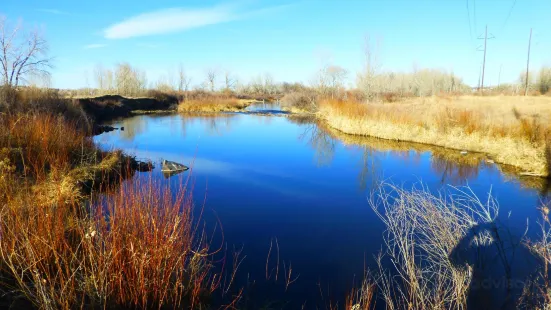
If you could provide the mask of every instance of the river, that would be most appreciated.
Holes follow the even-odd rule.
[[[214,231],[213,243],[222,242],[221,232],[213,229],[219,221],[223,228],[223,242],[227,245],[229,265],[233,248],[242,249],[243,260],[236,278],[235,287],[249,286],[248,296],[257,307],[270,303],[275,308],[299,309],[306,301],[306,310],[316,305],[327,305],[328,301],[342,301],[354,282],[360,279],[365,268],[374,268],[374,256],[382,249],[384,225],[369,206],[368,198],[379,182],[384,181],[408,187],[421,184],[435,191],[468,185],[478,196],[485,197],[490,191],[500,204],[500,215],[517,226],[524,227],[528,218],[533,224],[539,216],[538,203],[547,188],[539,179],[521,179],[486,160],[479,154],[463,154],[434,147],[347,136],[327,129],[312,120],[278,115],[271,116],[233,113],[214,116],[186,116],[175,114],[143,115],[112,122],[115,127],[124,126],[124,130],[105,133],[94,138],[103,149],[121,149],[141,159],[153,160],[156,167],[152,172],[138,173],[135,177],[154,178],[170,186],[178,186],[182,179],[191,175],[196,206],[205,208],[203,220],[208,231]],[[189,171],[167,178],[159,171],[162,158],[192,166]],[[276,267],[276,239],[279,247],[280,272],[278,282],[266,281],[266,261],[271,242],[273,247],[268,270]],[[286,289],[282,274],[292,266],[292,278],[299,278]]]

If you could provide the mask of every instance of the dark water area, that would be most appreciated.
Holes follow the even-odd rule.
[[[537,208],[546,186],[540,180],[522,179],[503,172],[496,166],[473,154],[460,155],[458,151],[447,151],[437,148],[348,136],[329,131],[312,121],[283,116],[267,116],[243,114],[222,114],[217,116],[149,115],[138,116],[110,123],[115,127],[124,126],[125,130],[105,133],[94,138],[105,149],[121,149],[142,159],[152,160],[157,165],[152,172],[137,173],[136,178],[152,178],[177,189],[182,180],[191,175],[196,207],[204,207],[204,221],[208,231],[220,222],[223,226],[223,241],[227,248],[227,264],[231,265],[232,248],[242,249],[243,261],[236,276],[235,287],[249,287],[245,296],[251,309],[269,305],[276,309],[309,309],[325,309],[329,301],[342,303],[351,287],[360,280],[366,268],[375,269],[374,257],[383,247],[384,226],[368,204],[368,197],[379,181],[384,180],[407,188],[420,183],[434,191],[445,189],[450,185],[468,186],[483,199],[490,191],[500,204],[500,218],[523,231],[528,220],[534,224],[540,215]],[[189,171],[167,178],[159,171],[162,159],[183,163],[191,167]],[[279,247],[279,275],[276,284],[273,270],[270,280],[266,280],[266,266],[269,249],[272,243],[271,257],[268,261],[269,272],[277,266],[276,240]],[[284,271],[288,271],[291,265],[291,278],[297,280],[286,288]],[[223,242],[219,228],[214,234],[213,248]]]

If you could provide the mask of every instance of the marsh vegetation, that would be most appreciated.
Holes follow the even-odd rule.
[[[32,77],[48,78],[50,63],[46,41],[36,31],[21,39],[19,28],[10,30],[1,18],[0,57],[3,70],[0,99],[0,305],[42,309],[106,308],[255,309],[272,306],[295,306],[335,309],[462,309],[497,306],[548,309],[551,304],[549,270],[551,255],[548,193],[551,162],[551,107],[549,67],[520,78],[520,83],[473,91],[458,76],[441,70],[423,69],[408,73],[382,72],[373,52],[366,46],[366,63],[353,87],[345,87],[349,72],[336,64],[324,64],[309,84],[277,82],[267,73],[241,84],[230,71],[208,68],[199,84],[192,87],[192,79],[180,64],[176,73],[149,84],[145,71],[123,62],[110,69],[98,65],[94,73],[97,86],[76,90],[61,90],[31,85]],[[191,164],[190,174],[160,178],[158,163],[167,157]],[[246,108],[258,101],[274,103],[291,114],[247,113]],[[104,122],[122,130],[93,137]],[[504,208],[488,190],[490,183],[498,189]],[[495,281],[492,287],[476,287],[484,280]],[[525,218],[535,218],[538,224],[526,227]],[[482,304],[480,296],[491,296],[489,304]],[[523,83],[529,96],[521,96]],[[172,113],[145,115],[157,111]]]

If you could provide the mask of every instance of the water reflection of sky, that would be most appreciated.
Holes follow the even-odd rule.
[[[378,181],[387,180],[408,187],[420,181],[433,190],[440,189],[448,183],[459,185],[468,184],[479,196],[485,196],[490,190],[500,203],[502,216],[511,215],[511,221],[518,226],[526,225],[526,218],[537,219],[538,191],[524,186],[517,180],[506,177],[493,165],[480,164],[461,165],[449,160],[449,155],[438,154],[434,151],[402,149],[379,142],[345,141],[341,137],[329,134],[312,123],[295,121],[282,117],[273,117],[229,114],[219,117],[184,117],[179,115],[149,116],[138,116],[115,123],[115,127],[124,126],[126,130],[107,133],[94,138],[104,148],[120,148],[141,158],[153,160],[159,166],[161,158],[190,165],[192,169],[179,177],[192,173],[196,202],[201,205],[205,196],[207,210],[214,210],[223,225],[225,240],[230,245],[244,246],[246,274],[260,283],[264,278],[266,258],[271,238],[277,237],[281,248],[281,258],[293,263],[293,270],[301,277],[284,296],[296,300],[319,300],[319,282],[329,288],[336,299],[340,299],[349,288],[355,275],[357,280],[363,271],[365,261],[372,266],[372,258],[381,248],[383,225],[367,204],[367,197]],[[179,183],[178,176],[165,180],[157,167],[151,174],[167,184]],[[208,213],[204,219],[207,223],[216,223],[213,213]]]

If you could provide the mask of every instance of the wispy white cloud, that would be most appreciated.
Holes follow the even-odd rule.
[[[272,10],[278,10],[285,6],[272,7],[246,11],[239,10],[237,6],[227,5],[220,5],[208,8],[194,9],[175,8],[159,10],[138,15],[127,19],[112,25],[104,30],[104,37],[110,39],[120,39],[178,32],[200,27],[232,21],[247,18],[257,13],[262,14]]]
[[[47,13],[58,15],[69,15],[69,13],[68,12],[57,9],[37,9],[37,11]]]
[[[102,48],[107,46],[107,44],[89,44],[82,47],[85,49],[95,49]]]

